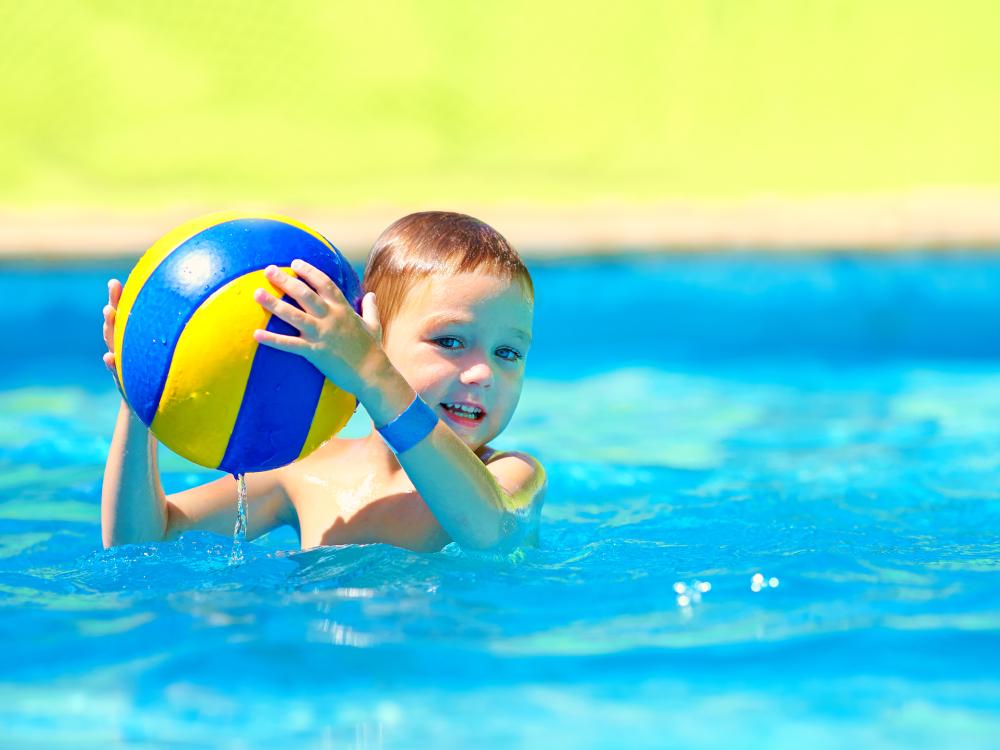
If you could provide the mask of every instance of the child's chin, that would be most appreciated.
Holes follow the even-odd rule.
[[[471,422],[446,416],[444,420],[461,439],[465,444],[474,450],[485,443],[483,435],[483,421]]]

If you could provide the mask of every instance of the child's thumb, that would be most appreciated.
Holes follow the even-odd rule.
[[[382,328],[380,322],[379,315],[374,292],[368,292],[363,297],[361,305],[362,313],[361,317],[377,340],[381,343]]]

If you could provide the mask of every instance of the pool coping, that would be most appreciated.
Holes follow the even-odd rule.
[[[1000,188],[950,188],[876,194],[794,198],[768,196],[726,201],[675,200],[643,203],[605,200],[581,204],[540,205],[519,202],[448,206],[484,218],[504,233],[526,258],[538,260],[597,256],[712,251],[865,251],[887,252],[915,249],[1000,249]],[[60,207],[23,209],[0,206],[0,259],[60,262],[134,258],[169,228],[193,216],[234,206],[186,205],[142,212]],[[428,206],[386,205],[343,208],[277,206],[243,208],[274,211],[298,218],[322,232],[352,260],[363,259],[377,234],[397,217]]]

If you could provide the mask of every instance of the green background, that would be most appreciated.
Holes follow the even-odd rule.
[[[240,201],[321,206],[421,202],[576,203],[607,199],[639,202],[670,198],[718,199],[764,194],[799,196],[900,190],[920,186],[990,186],[1000,184],[1000,53],[996,2],[753,0],[742,2],[444,2],[342,3],[305,0],[221,2],[88,2],[0,0],[0,207],[101,206],[143,210],[172,204]]]

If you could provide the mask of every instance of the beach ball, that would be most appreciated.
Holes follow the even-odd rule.
[[[285,216],[226,212],[198,218],[171,230],[146,251],[127,278],[119,303],[115,333],[116,367],[124,396],[135,413],[169,449],[198,464],[236,474],[278,468],[310,453],[344,426],[356,408],[356,398],[336,387],[303,357],[258,344],[251,334],[258,328],[294,336],[299,332],[262,308],[252,297],[258,287],[280,295],[263,274],[270,263],[291,272],[290,262],[298,257],[328,274],[357,312],[362,294],[358,276],[339,251],[318,232]]]

